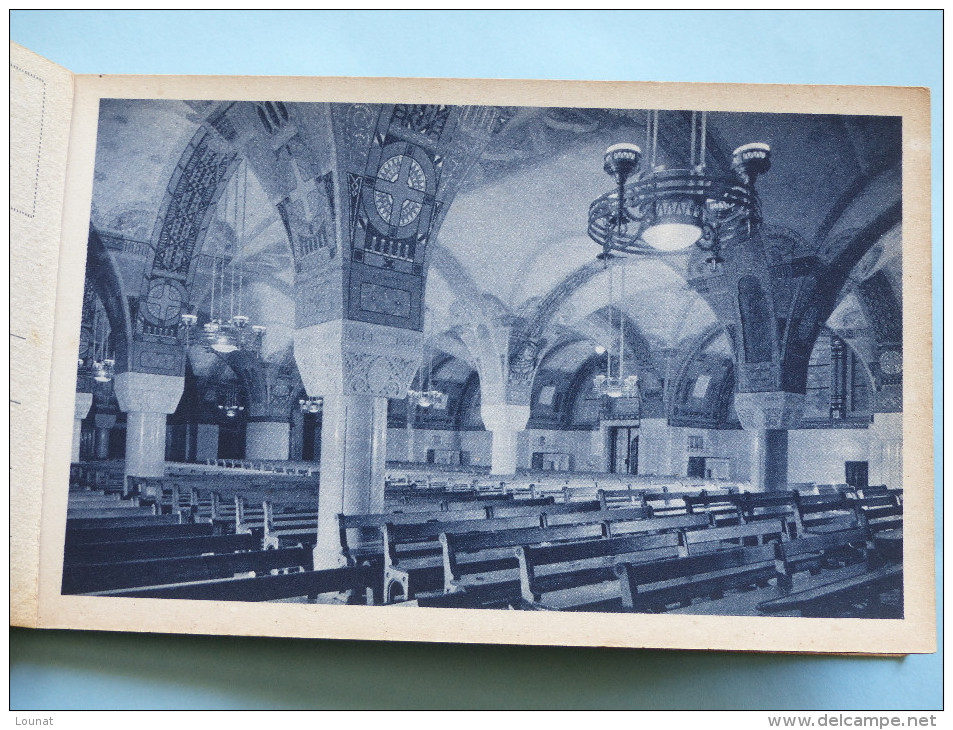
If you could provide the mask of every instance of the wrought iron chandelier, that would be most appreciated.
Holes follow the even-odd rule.
[[[307,397],[309,398],[299,399],[299,404],[300,410],[304,413],[308,413],[315,414],[321,412],[323,409],[323,397]]]
[[[250,325],[250,318],[243,313],[244,293],[244,273],[243,264],[239,268],[236,287],[236,260],[243,262],[247,195],[247,165],[242,164],[240,173],[234,174],[235,182],[233,229],[236,233],[237,244],[233,249],[233,256],[229,265],[228,302],[226,307],[226,280],[225,241],[220,239],[217,251],[213,253],[210,319],[200,327],[198,315],[192,312],[181,315],[181,323],[185,333],[187,347],[193,343],[203,345],[208,349],[224,355],[239,350],[260,352],[266,327],[258,325]],[[243,183],[239,190],[239,177]],[[216,287],[216,273],[219,277]],[[239,213],[239,201],[242,207]]]
[[[611,345],[608,349],[602,345],[597,345],[596,350],[599,354],[606,353],[606,373],[594,376],[593,383],[596,393],[611,398],[630,398],[638,396],[638,376],[634,374],[625,375],[625,337],[622,307],[615,307],[618,311],[618,336],[616,340],[618,344],[618,366],[614,375],[612,370],[613,355]],[[610,306],[615,303],[613,296],[613,271],[609,269],[609,298]],[[624,267],[620,266],[620,302],[624,302]],[[612,311],[610,307],[610,325]]]
[[[729,241],[747,239],[761,220],[760,203],[754,188],[758,176],[770,169],[770,146],[763,143],[748,143],[733,151],[731,173],[710,173],[706,165],[707,112],[692,112],[689,169],[667,169],[657,164],[659,111],[647,112],[646,148],[650,151],[647,168],[639,171],[644,161],[641,147],[628,143],[611,145],[604,154],[604,171],[615,179],[616,189],[599,197],[589,206],[588,235],[604,249],[601,258],[608,259],[613,251],[629,254],[675,254],[693,245],[709,253],[705,261],[714,273],[724,261],[719,254]]]
[[[98,307],[94,311],[93,324],[93,337],[91,346],[92,354],[89,370],[94,381],[101,383],[107,383],[113,379],[115,372],[115,360],[109,351],[109,325],[104,312]],[[80,358],[78,362],[79,367],[84,367],[85,361]]]
[[[409,388],[407,392],[408,401],[426,409],[431,407],[438,403],[444,397],[444,393],[434,387],[432,380],[433,360],[433,353],[430,349],[428,364],[425,378],[423,371],[423,364],[424,358],[422,352],[421,363],[414,380],[411,385],[418,384],[418,388]]]
[[[228,418],[235,418],[241,412],[245,410],[244,406],[240,404],[238,396],[237,390],[233,389],[229,389],[226,394],[223,403],[218,404],[218,409]]]

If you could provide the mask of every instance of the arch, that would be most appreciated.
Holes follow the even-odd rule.
[[[486,430],[482,420],[481,409],[482,397],[480,384],[479,373],[474,370],[467,380],[460,395],[456,418],[456,427],[458,431],[479,431]]]
[[[580,399],[593,390],[593,378],[604,369],[603,356],[594,355],[584,361],[574,375],[566,394],[567,405],[563,427],[570,430],[593,429],[598,428],[602,406],[601,400],[595,405],[594,420],[585,420],[580,413]]]
[[[173,279],[181,283],[188,295],[188,303],[199,304],[205,292],[194,292],[193,288],[210,226],[217,206],[234,174],[243,163],[254,174],[251,160],[232,146],[238,135],[228,116],[231,109],[244,102],[224,102],[215,106],[185,147],[167,185],[152,234],[153,254],[145,266],[143,296],[148,292],[151,280],[158,277]],[[294,261],[294,252],[290,238],[286,237],[288,250]],[[282,221],[280,207],[275,204],[275,216]],[[282,105],[285,123],[288,117],[288,109]]]
[[[694,360],[716,340],[721,336],[727,337],[731,341],[729,334],[722,324],[718,323],[713,325],[693,339],[680,344],[677,350],[681,355],[677,360],[677,365],[674,373],[666,379],[664,391],[664,399],[669,408],[678,386],[678,383],[683,382],[686,376],[686,371],[690,364]],[[729,348],[732,353],[735,348]]]
[[[90,227],[86,266],[86,281],[90,283],[96,295],[100,299],[109,321],[115,354],[116,372],[122,372],[129,369],[130,345],[132,341],[132,320],[128,303],[117,266],[97,231]]]
[[[792,312],[787,324],[782,343],[782,390],[794,393],[805,393],[807,366],[812,348],[821,328],[831,315],[838,301],[840,292],[848,282],[852,270],[870,248],[902,220],[902,206],[898,201],[865,227],[848,232],[839,240],[830,244],[831,249],[836,245],[837,254],[830,263],[825,266],[818,260],[816,273],[806,278],[795,296]]]
[[[773,347],[772,319],[770,305],[758,279],[752,276],[742,276],[738,282],[738,296],[744,355],[746,363],[763,363],[772,361]]]

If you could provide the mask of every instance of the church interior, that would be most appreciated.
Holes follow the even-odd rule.
[[[106,99],[101,102],[81,322],[62,592],[83,595],[508,609],[885,618],[902,617],[902,387],[901,124],[892,117],[583,108]]]

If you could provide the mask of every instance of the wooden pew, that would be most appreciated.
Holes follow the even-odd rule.
[[[210,535],[167,539],[163,538],[113,542],[86,543],[66,546],[64,559],[65,563],[94,563],[117,562],[160,557],[176,557],[209,553],[256,550],[260,548],[260,542],[251,535]]]
[[[620,606],[618,577],[612,570],[616,562],[643,562],[648,559],[700,556],[742,547],[745,542],[754,543],[754,547],[761,547],[775,540],[787,539],[788,527],[779,519],[775,524],[768,521],[755,524],[699,529],[678,528],[678,541],[646,546],[637,544],[630,552],[639,554],[635,556],[626,556],[619,551],[588,544],[573,544],[521,550],[521,571],[524,599],[535,606],[541,605],[578,610],[617,610]],[[589,566],[580,567],[580,559],[597,557],[604,559],[593,569]],[[667,518],[654,518],[645,522],[650,525],[655,522],[680,519],[676,516]],[[700,514],[686,516],[707,522],[712,515]],[[570,592],[553,598],[543,598],[543,593]],[[545,579],[534,580],[543,566],[547,573]],[[669,548],[655,553],[646,552],[648,547]]]
[[[89,517],[85,518],[69,517],[67,523],[68,529],[123,527],[146,527],[161,524],[181,524],[178,515],[162,515],[146,514],[141,516],[123,516]]]
[[[252,572],[268,574],[272,570],[296,569],[310,567],[312,560],[311,550],[303,548],[185,556],[174,558],[156,558],[114,563],[103,563],[69,564],[64,571],[62,592],[66,594],[79,594],[139,587],[235,577],[239,574]]]
[[[212,525],[196,524],[162,523],[160,517],[152,517],[153,523],[144,525],[136,524],[115,525],[111,520],[109,524],[96,524],[104,521],[85,521],[79,526],[68,520],[65,543],[68,546],[102,543],[125,542],[146,539],[175,539],[185,537],[210,536],[213,531]]]
[[[606,538],[606,523],[591,523],[542,528],[519,528],[488,533],[442,533],[440,537],[443,553],[444,593],[465,592],[469,594],[468,604],[472,606],[519,598],[521,593],[520,562],[514,549],[518,547],[533,547],[544,544],[552,544],[555,552],[569,543]],[[658,533],[705,528],[708,524],[707,517],[701,514],[642,520],[626,537],[642,534]],[[618,538],[619,542],[610,544],[624,545],[625,538]]]
[[[536,517],[532,524],[538,526],[540,520],[560,525],[565,518],[560,515],[599,510],[599,502],[576,503],[569,505],[552,503],[551,498],[541,498],[534,500],[516,500],[502,504],[496,502],[484,503],[465,503],[461,505],[450,505],[451,509],[413,511],[403,507],[391,512],[362,515],[338,515],[342,552],[350,564],[358,564],[369,560],[380,562],[383,555],[382,528],[389,522],[393,524],[408,524],[488,519],[528,515]]]
[[[719,598],[728,591],[766,585],[775,575],[774,546],[769,544],[750,547],[741,547],[704,554],[640,564],[629,562],[620,563],[614,568],[620,582],[621,602],[624,610],[645,613],[662,613],[671,606],[688,606],[697,598]]]
[[[630,485],[624,489],[598,489],[597,496],[603,509],[619,506],[639,506],[646,507],[645,494],[644,490],[640,490],[632,489]]]
[[[737,495],[724,491],[711,493],[702,489],[698,494],[686,494],[680,495],[686,510],[690,514],[700,513],[711,515],[712,525],[736,525],[742,522],[740,503]]]
[[[383,526],[385,600],[411,599],[419,593],[442,590],[445,585],[443,570],[443,550],[440,541],[441,534],[489,533],[515,529],[594,524],[600,526],[604,535],[612,535],[616,523],[646,522],[647,512],[644,508],[566,511],[572,505],[553,505],[536,511],[528,511],[517,516],[467,520],[396,524],[390,521]],[[564,508],[557,512],[554,507]]]
[[[798,524],[799,534],[812,533],[842,529],[858,524],[857,514],[843,492],[827,492],[817,495],[805,495],[794,492],[792,496],[794,501]]]
[[[884,531],[901,529],[903,521],[903,508],[895,496],[885,494],[880,496],[860,497],[849,500],[857,515],[858,520],[873,533]]]
[[[520,590],[524,608],[555,610],[579,610],[602,611],[620,610],[621,605],[615,566],[621,558],[641,562],[666,557],[676,557],[682,549],[682,535],[678,532],[661,532],[598,540],[579,541],[555,546],[522,546],[516,549],[520,572]]]
[[[787,541],[780,541],[775,544],[775,556],[779,587],[788,588],[792,587],[795,574],[806,571],[813,575],[819,574],[824,567],[839,566],[853,562],[868,561],[871,555],[871,545],[868,532],[864,527],[855,527],[818,534],[810,534]]]
[[[317,540],[318,511],[316,502],[276,504],[270,501],[263,501],[263,549],[276,549],[289,543],[313,545]]]
[[[796,504],[796,492],[792,490],[785,492],[778,492],[756,493],[745,492],[735,498],[741,519],[745,523],[749,523],[766,520],[774,520],[778,519],[793,520],[799,527],[799,515]]]
[[[886,564],[880,568],[844,579],[832,581],[762,602],[757,607],[759,611],[765,614],[788,612],[797,613],[804,617],[839,617],[843,616],[877,618],[903,618],[903,601],[902,597],[903,577],[902,565],[896,564]],[[880,596],[887,591],[895,591],[899,589],[901,593],[895,605],[886,606],[881,603]],[[857,604],[867,603],[865,608],[858,610]]]
[[[686,533],[685,538],[686,555],[704,554],[737,546],[761,546],[772,542],[789,540],[796,529],[793,521],[777,519],[725,527],[714,527],[703,530],[697,530]]]
[[[368,567],[348,567],[334,569],[240,578],[227,578],[97,592],[89,594],[116,597],[165,598],[229,601],[270,601],[297,598],[314,598],[325,593],[364,592],[365,602],[370,602],[369,597],[377,578],[376,573]]]

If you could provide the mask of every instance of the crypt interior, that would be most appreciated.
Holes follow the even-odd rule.
[[[427,576],[400,564],[396,530],[346,529],[342,517],[385,514],[414,490],[453,495],[455,484],[487,497],[509,487],[571,503],[570,489],[587,490],[607,508],[613,490],[662,519],[647,493],[757,495],[850,495],[901,490],[902,384],[901,130],[899,118],[663,110],[106,99],[101,102],[80,337],[72,462],[71,513],[76,529],[139,530],[149,520],[91,500],[90,490],[178,526],[203,524],[204,484],[248,481],[254,494],[243,508],[231,485],[209,498],[239,530],[246,510],[267,550],[305,550],[313,559],[301,571],[373,567],[375,551],[384,551],[385,587],[367,586],[374,602],[425,601]],[[311,484],[310,524],[296,537],[268,536],[268,521],[284,509],[253,490],[279,490],[284,479],[297,494]],[[703,503],[714,528],[724,528],[710,499]],[[97,591],[142,588],[91,581]],[[322,591],[354,601],[354,591]],[[84,567],[108,561],[76,558]]]

